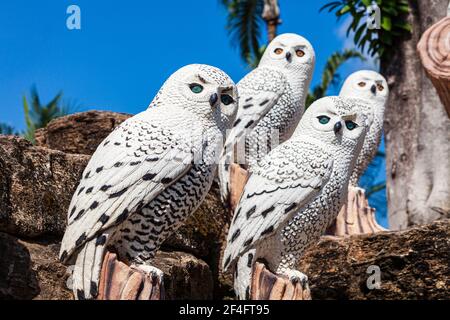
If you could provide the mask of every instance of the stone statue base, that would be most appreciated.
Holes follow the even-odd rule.
[[[363,189],[353,187],[349,187],[348,192],[348,199],[341,209],[336,219],[326,232],[327,235],[336,236],[345,236],[363,234],[371,234],[388,230],[382,227],[376,222],[375,215],[375,210],[369,206],[368,200]]]
[[[104,258],[100,278],[98,300],[164,300],[164,286],[161,284],[159,279],[136,269],[130,267],[117,259],[117,255],[115,253],[107,252]]]
[[[284,277],[278,276],[269,271],[264,264],[260,262],[256,262],[253,272],[250,299],[253,300],[311,300],[311,293],[308,285],[303,288],[301,283],[294,284],[288,279]]]

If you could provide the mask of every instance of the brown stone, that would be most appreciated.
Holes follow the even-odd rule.
[[[15,136],[6,136],[0,135],[0,230],[25,238],[31,238],[44,235],[62,236],[65,230],[67,210],[83,170],[88,161],[89,156],[67,154],[41,147],[34,146],[25,139]]]
[[[0,299],[15,299],[62,300],[73,299],[72,291],[67,287],[70,283],[70,273],[65,266],[58,261],[59,242],[35,242],[20,240],[13,236],[0,232]],[[159,251],[154,260],[154,265],[163,271],[166,295],[166,299],[211,299],[213,295],[213,284],[212,275],[207,264],[191,255],[183,252],[167,252]],[[133,295],[132,285],[129,285],[127,290],[123,292],[124,297],[128,294],[130,299]],[[143,292],[141,299],[145,299]]]
[[[66,267],[57,261],[57,256],[59,248],[59,244],[49,243],[42,243],[23,241],[4,233],[0,233],[0,250],[1,254],[0,265],[0,300],[3,299],[54,299],[59,300],[72,299],[72,292],[66,288],[66,282],[69,276],[66,271]]]
[[[57,118],[51,121],[46,128],[36,130],[36,142],[38,146],[42,146],[67,153],[92,155],[95,151],[100,142],[104,140],[114,128],[130,117],[132,116],[128,114],[101,111],[88,111]]]
[[[213,299],[213,277],[208,264],[192,255],[179,251],[169,252],[159,251],[156,256],[153,265],[164,272],[164,277],[165,299],[170,300],[184,300],[188,299],[199,300]]]
[[[396,232],[384,232],[371,235],[363,235],[347,237],[324,237],[318,244],[307,251],[298,269],[308,275],[311,293],[313,300],[324,299],[448,299],[450,295],[450,220],[444,220],[433,224]],[[367,281],[370,275],[366,272],[370,266],[379,266],[381,274],[381,288],[370,290],[367,285]]]

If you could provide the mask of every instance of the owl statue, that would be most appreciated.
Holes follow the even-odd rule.
[[[359,110],[365,110],[364,101],[350,98],[326,97],[317,101],[306,111],[292,137],[265,156],[251,174],[235,212],[228,234],[226,249],[223,256],[223,270],[230,268],[234,271],[234,281],[235,291],[239,299],[248,299],[251,291],[251,279],[254,263],[261,259],[271,271],[279,275],[287,276],[292,282],[307,281],[307,277],[295,269],[301,256],[307,247],[317,241],[337,215],[346,197],[349,179],[365,137],[367,126],[367,116]]]
[[[244,77],[238,84],[239,96],[239,106],[236,118],[225,144],[224,152],[219,165],[219,176],[222,201],[227,202],[229,195],[229,167],[230,163],[246,164],[250,168],[255,164],[275,146],[289,138],[297,125],[304,111],[306,99],[315,64],[315,53],[311,44],[304,38],[296,34],[288,34],[278,35],[268,46],[257,68]],[[243,144],[242,153],[235,145]]]
[[[206,65],[188,65],[175,72],[164,84],[148,109],[122,123],[100,144],[88,164],[71,202],[68,213],[68,225],[61,244],[60,259],[67,264],[75,264],[73,275],[73,291],[77,299],[91,299],[97,296],[100,271],[106,248],[111,246],[121,260],[135,268],[158,277],[163,273],[150,264],[161,243],[183,223],[187,217],[196,210],[205,197],[213,181],[222,149],[225,132],[234,120],[237,110],[237,90],[230,77],[217,68]]]
[[[355,168],[350,179],[350,185],[356,187],[361,176],[375,157],[379,146],[382,134],[385,108],[389,95],[389,90],[386,79],[379,73],[372,71],[363,70],[354,73],[347,78],[340,92],[340,96],[345,97],[351,97],[365,100],[371,111],[371,116],[372,120],[368,129],[362,149],[357,159]]]

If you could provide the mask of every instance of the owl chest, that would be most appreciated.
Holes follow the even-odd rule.
[[[343,179],[334,176],[326,185],[321,192],[305,209],[301,210],[291,218],[282,230],[280,239],[284,246],[294,251],[302,251],[324,233],[326,229],[338,213],[342,203],[342,199],[341,195],[342,191]]]
[[[303,107],[299,98],[294,93],[292,89],[288,86],[284,94],[280,98],[275,106],[268,112],[255,129],[256,131],[273,130],[279,130],[280,142],[283,142],[289,138],[299,121],[303,112]]]
[[[205,164],[198,164],[193,167],[185,176],[166,189],[159,195],[126,221],[121,227],[117,242],[118,251],[129,260],[140,261],[146,261],[152,258],[159,247],[165,239],[178,229],[190,214],[196,210],[206,195],[213,181],[213,167]]]

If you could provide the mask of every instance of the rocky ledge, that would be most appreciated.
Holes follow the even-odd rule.
[[[0,136],[0,299],[72,299],[72,294],[68,287],[70,270],[58,262],[57,257],[60,240],[65,230],[67,209],[82,172],[97,145],[118,125],[131,115],[92,111],[55,119],[45,128],[37,131],[37,144],[33,145],[20,137]],[[342,238],[325,238],[307,252],[299,269],[309,276],[313,299],[428,299],[449,297],[450,221],[442,221],[434,224],[400,232],[385,232],[373,235]],[[231,275],[221,273],[219,265],[227,228],[231,217],[219,200],[217,186],[214,185],[205,202],[180,230],[167,240],[155,259],[155,263],[165,274],[166,297],[170,299],[219,299],[232,298]],[[380,272],[379,288],[369,289],[367,282],[373,267]]]

